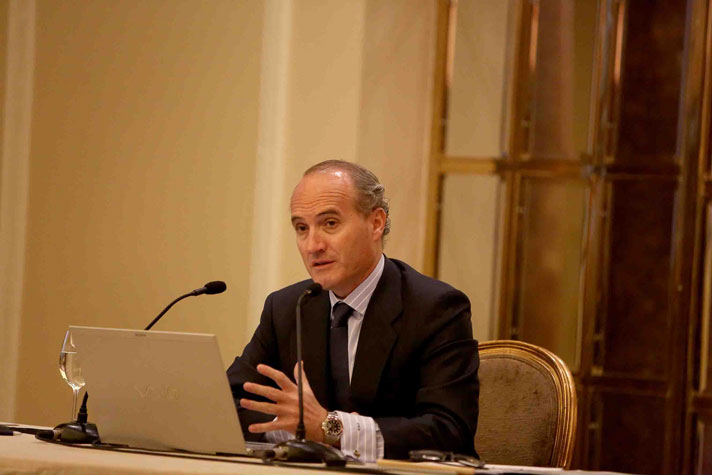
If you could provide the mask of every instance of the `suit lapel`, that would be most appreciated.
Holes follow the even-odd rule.
[[[368,305],[361,329],[354,365],[351,382],[351,389],[352,399],[356,408],[362,408],[369,407],[375,398],[383,370],[397,337],[396,333],[392,326],[392,322],[400,315],[402,309],[401,290],[401,275],[396,265],[386,258],[383,273]]]
[[[324,291],[319,295],[305,302],[302,309],[302,331],[303,335],[302,350],[305,372],[310,385],[317,399],[323,406],[327,408],[328,396],[327,386],[328,382],[328,363],[327,345],[330,311],[330,304],[328,292]],[[294,345],[294,359],[296,362],[296,344]]]

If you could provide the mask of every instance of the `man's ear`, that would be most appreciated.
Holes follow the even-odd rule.
[[[386,215],[385,211],[381,208],[377,208],[372,211],[370,218],[373,227],[374,239],[381,239],[385,228],[386,220]]]

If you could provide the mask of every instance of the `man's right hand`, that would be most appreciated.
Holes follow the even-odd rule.
[[[282,372],[264,364],[258,364],[257,371],[261,374],[273,380],[278,385],[280,389],[248,382],[243,385],[245,391],[264,397],[274,402],[261,402],[243,398],[239,403],[243,408],[277,416],[274,420],[269,422],[250,425],[248,429],[253,433],[259,433],[280,430],[285,430],[294,434],[299,418],[299,407],[297,385]],[[303,387],[304,421],[307,439],[324,442],[324,435],[321,425],[328,415],[328,411],[320,405],[314,394],[304,373],[303,374]],[[294,368],[295,381],[298,376],[298,363]]]

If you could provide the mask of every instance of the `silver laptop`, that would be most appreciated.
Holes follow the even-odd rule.
[[[215,336],[210,334],[181,333],[70,326],[89,395],[88,406],[89,420],[97,424],[102,442],[149,449],[168,450],[178,449],[201,453],[247,454],[244,440],[236,409]]]

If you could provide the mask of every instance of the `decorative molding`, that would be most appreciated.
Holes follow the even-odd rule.
[[[286,179],[287,163],[286,151],[287,135],[290,47],[292,32],[292,0],[267,0],[265,4],[263,28],[262,58],[258,134],[258,144],[253,204],[252,245],[246,337],[249,341],[258,324],[265,296],[278,287],[281,271],[282,243],[286,237],[286,225],[281,218],[287,205]]]

